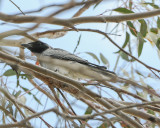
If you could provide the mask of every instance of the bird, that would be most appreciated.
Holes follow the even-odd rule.
[[[116,74],[114,72],[107,70],[108,69],[104,66],[100,66],[90,62],[80,57],[65,50],[58,48],[54,48],[45,43],[41,41],[35,41],[33,42],[27,43],[25,44],[21,44],[22,47],[26,48],[32,52],[37,58],[37,59],[42,67],[46,68],[60,74],[73,79],[76,80],[90,79],[91,80],[107,81],[116,82],[117,78],[118,78]]]

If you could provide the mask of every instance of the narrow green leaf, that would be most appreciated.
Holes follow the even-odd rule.
[[[133,3],[132,0],[129,1],[129,5],[130,11],[132,8]]]
[[[15,109],[14,116],[16,119],[18,112],[18,111],[19,110]]]
[[[80,35],[76,46],[73,52],[74,53],[75,53],[80,43],[81,37],[81,35]]]
[[[151,28],[150,31],[156,34],[158,34],[158,29],[156,28]]]
[[[20,83],[19,81],[19,77],[17,77],[17,81],[16,81],[17,83],[16,87],[18,87]]]
[[[13,95],[17,98],[21,93],[21,90],[20,90],[15,94]]]
[[[129,36],[128,32],[126,32],[126,36],[125,41],[122,47],[123,48],[125,48],[128,43],[130,39],[130,34]],[[120,50],[116,52],[114,53],[119,53],[120,51]]]
[[[141,23],[140,32],[141,33],[143,37],[145,37],[147,33],[147,25],[145,21],[145,19],[144,21],[143,19],[138,21]]]
[[[89,52],[84,52],[89,55],[96,60],[97,60],[98,63],[100,63],[100,61],[97,56],[93,53]]]
[[[33,77],[31,75],[27,74],[20,74],[19,77],[20,75],[22,79],[32,79]]]
[[[152,86],[148,85],[147,84],[147,88],[151,90],[155,90],[154,89]]]
[[[119,12],[124,14],[131,13],[135,13],[133,11],[129,10],[126,8],[125,8],[119,7],[121,8],[117,8],[112,11],[114,11]]]
[[[17,75],[15,71],[11,69],[7,70],[6,73],[5,71],[3,75],[6,76],[12,76]]]
[[[88,107],[85,112],[85,116],[87,114],[91,114],[92,112],[92,108],[90,107]]]
[[[41,105],[42,105],[39,99],[34,95],[33,94],[33,98]]]
[[[13,106],[13,103],[9,101],[9,103],[7,103],[6,109],[8,109],[8,108]]]
[[[143,3],[143,4],[152,6],[153,8],[158,9],[159,9],[159,6],[153,3],[145,2],[147,3]]]
[[[94,9],[103,1],[99,1],[98,4],[97,2],[93,8]]]
[[[124,60],[129,61],[130,61],[127,54],[121,51],[120,54],[120,55]]]
[[[20,86],[25,92],[28,92],[26,93],[30,95],[33,94],[29,91],[30,90],[24,87]]]
[[[138,56],[139,58],[142,52],[143,46],[143,45],[145,41],[142,36],[141,33],[138,32],[137,36],[139,44],[138,47]]]
[[[9,112],[13,115],[13,110],[12,106],[13,108],[13,103],[11,102],[9,102],[8,106],[7,105],[6,110],[8,108]]]
[[[129,36],[128,32],[126,32],[126,38],[124,43],[122,47],[123,48],[125,48],[130,39],[130,34]]]
[[[144,77],[144,76],[140,71],[136,70],[136,73],[139,75]]]
[[[160,30],[160,17],[158,17],[157,22],[157,26]]]
[[[160,51],[160,38],[158,38],[156,44],[157,47]]]
[[[101,53],[100,54],[100,58],[101,60],[104,65],[108,65],[109,63],[106,57]]]
[[[131,33],[135,36],[137,36],[137,32],[134,26],[131,21],[127,21],[127,24]]]

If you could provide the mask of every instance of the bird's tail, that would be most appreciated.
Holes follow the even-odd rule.
[[[108,81],[114,83],[123,83],[134,86],[135,87],[148,91],[148,88],[144,86],[139,84],[136,82],[132,80],[127,79],[117,76],[117,74],[111,71],[106,70],[102,70],[98,69],[97,71],[103,75],[104,77],[105,78],[101,81],[105,80],[103,81]]]

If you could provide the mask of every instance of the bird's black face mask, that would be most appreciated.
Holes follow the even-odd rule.
[[[30,50],[31,52],[36,53],[41,53],[50,47],[46,44],[42,42],[38,41],[35,42],[33,42],[26,44],[21,44],[22,46]]]

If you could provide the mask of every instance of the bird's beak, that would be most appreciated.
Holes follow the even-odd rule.
[[[30,44],[21,44],[21,46],[23,46],[25,48],[29,48],[30,46]]]

